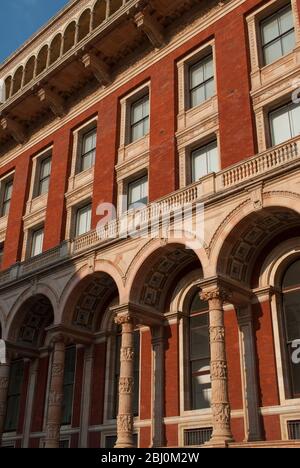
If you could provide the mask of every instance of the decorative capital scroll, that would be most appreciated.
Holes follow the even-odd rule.
[[[133,416],[129,414],[123,414],[118,416],[117,421],[118,433],[131,433],[133,430]]]
[[[125,361],[123,362],[129,361],[133,361],[134,357],[134,349],[130,347],[122,347],[121,350],[121,361]]]
[[[129,377],[120,377],[119,384],[119,393],[122,394],[131,394],[133,393],[134,385],[134,379]]]
[[[134,323],[134,317],[129,313],[124,313],[126,314],[122,314],[116,315],[116,316],[114,320],[117,325],[132,324]]]
[[[56,333],[52,336],[51,336],[50,340],[50,344],[53,346],[58,343],[61,343],[66,344],[67,342],[67,337],[63,333],[59,332],[57,333]]]
[[[214,288],[214,289],[206,291],[200,291],[200,297],[202,301],[207,302],[215,300],[221,301],[223,303],[227,301],[231,298],[231,292],[224,289],[225,288],[219,287]]]

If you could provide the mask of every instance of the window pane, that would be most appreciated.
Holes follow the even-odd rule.
[[[300,285],[300,262],[299,260],[290,265],[285,274],[283,280],[283,286],[282,284],[283,289],[288,287]]]
[[[294,27],[293,19],[293,15],[291,7],[288,7],[288,8],[281,11],[279,17],[279,24],[280,34],[283,34],[291,29],[295,28]]]
[[[291,32],[285,35],[282,39],[282,44],[283,54],[285,55],[289,53],[294,49],[295,45],[295,36],[294,31],[291,31]]]
[[[290,107],[290,116],[292,131],[291,130],[292,136],[293,137],[295,137],[299,135],[300,133],[300,104],[291,104]]]
[[[77,214],[76,231],[76,235],[79,236],[84,234],[90,231],[91,229],[91,216],[92,212],[91,205],[82,208],[78,210]]]
[[[5,186],[4,201],[12,200],[11,199],[13,186],[13,182],[11,181],[9,182],[7,182]]]
[[[83,154],[87,153],[92,150],[96,148],[96,136],[97,138],[96,130],[94,130],[83,137]]]
[[[131,123],[134,124],[138,122],[144,118],[149,116],[149,96],[146,96],[132,105],[131,116],[131,120],[132,119]]]
[[[265,63],[267,65],[272,63],[277,60],[283,55],[281,41],[280,39],[279,39],[264,47],[264,51]]]
[[[210,353],[209,349],[209,341],[208,326],[204,327],[196,328],[191,329],[190,338],[190,343],[191,349],[190,351],[191,355],[191,359],[198,359],[208,357]]]
[[[284,106],[284,107],[277,110],[271,113],[270,114],[270,122],[272,138],[272,144],[275,145],[281,144],[282,142],[286,141],[292,137],[289,117],[288,106]]]
[[[134,124],[132,128],[132,141],[135,141],[143,137],[144,135],[144,126],[143,121],[142,121],[137,124]]]
[[[49,176],[51,172],[51,158],[48,158],[43,161],[42,160],[41,167],[41,179]]]
[[[213,77],[214,75],[213,57],[211,56],[206,59],[205,58],[204,65],[204,80],[207,80]]]
[[[204,79],[204,67],[202,62],[199,62],[199,63],[193,66],[190,71],[190,77],[191,89],[196,87],[203,83]]]
[[[204,102],[206,99],[205,89],[205,85],[201,85],[201,86],[191,91],[191,106],[192,108],[197,106]]]
[[[208,99],[215,95],[215,84],[214,79],[212,79],[208,81],[205,86],[206,94],[206,99]]]
[[[48,177],[45,179],[40,181],[39,194],[40,195],[44,195],[42,194],[48,193],[49,189],[50,182],[50,178]]]
[[[138,203],[142,203],[147,204],[148,200],[148,179],[149,178],[145,177],[143,178],[138,180],[128,185],[128,206],[129,208],[134,206],[134,205]]]
[[[276,16],[272,16],[272,18],[268,19],[262,23],[262,35],[263,45],[264,45],[272,41],[280,35],[279,26],[278,20]]]
[[[295,291],[284,294],[284,307],[286,326],[287,336],[287,340],[290,341],[295,340],[300,338],[300,290]]]
[[[63,403],[62,420],[62,424],[70,424],[72,416],[73,399],[74,387],[75,376],[76,358],[76,350],[75,346],[70,348],[67,348],[65,358],[64,382],[63,391]]]
[[[192,375],[192,405],[193,409],[202,409],[210,407],[211,399],[211,381],[209,373],[201,375]],[[202,367],[207,368],[206,363],[202,363]],[[201,363],[200,365],[197,367],[201,367]]]
[[[291,371],[292,383],[293,395],[296,396],[296,395],[299,396],[300,394],[300,373],[299,364],[294,364],[292,361],[292,357],[290,357],[291,363]],[[295,351],[293,348],[292,352]]]
[[[32,238],[32,247],[31,256],[34,257],[42,253],[43,249],[44,231],[42,228],[41,230],[34,232]]]
[[[194,182],[198,180],[206,175],[211,172],[218,172],[219,168],[219,163],[217,146],[217,142],[214,142],[201,148],[197,150],[192,153],[192,181]]]
[[[89,169],[94,166],[95,162],[95,154],[96,154],[95,150],[92,151],[86,154],[82,157],[82,160],[81,171],[84,171]]]
[[[217,143],[215,142],[208,146],[208,152],[207,150],[208,158],[208,172],[218,172],[219,170],[219,159],[218,154]]]
[[[18,361],[11,364],[9,383],[7,399],[7,409],[5,423],[5,431],[14,431],[17,429],[19,414],[20,398],[23,380],[24,365],[22,361]]]

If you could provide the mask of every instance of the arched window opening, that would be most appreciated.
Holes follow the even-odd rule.
[[[75,40],[76,24],[77,23],[73,22],[69,24],[65,31],[63,41],[63,54],[64,54],[70,50],[75,44]]]
[[[14,94],[18,92],[21,88],[22,84],[23,72],[23,67],[19,67],[14,76],[13,83],[13,89],[12,94]]]
[[[97,28],[100,25],[105,21],[106,17],[106,1],[104,0],[98,0],[95,5],[94,7],[93,14],[93,29]]]
[[[48,51],[48,47],[46,44],[41,50],[38,55],[37,60],[37,76],[45,70],[47,66]]]
[[[114,14],[114,13],[120,9],[123,3],[123,1],[121,0],[111,0],[110,3],[110,15]]]
[[[208,304],[200,299],[198,291],[190,304],[188,323],[188,353],[189,381],[190,409],[195,410],[209,408],[211,400],[210,358],[209,327],[209,315]]]
[[[24,85],[28,84],[34,77],[35,59],[35,58],[33,55],[28,61],[25,67],[25,69],[24,74],[25,72],[24,81]]]
[[[57,61],[58,60],[60,56],[61,50],[62,37],[61,34],[57,34],[59,35],[56,35],[51,44],[50,49],[50,65]]]
[[[283,309],[284,317],[285,350],[287,358],[288,388],[288,393],[291,398],[300,398],[300,365],[294,358],[294,354],[296,350],[293,346],[295,340],[300,340],[300,258],[287,268],[283,277],[282,284]]]
[[[89,10],[85,10],[81,16],[79,20],[78,27],[78,42],[82,40],[89,34],[90,30],[90,23],[91,11]]]
[[[11,90],[12,78],[11,76],[10,76],[6,78],[5,83],[5,90],[6,100],[9,99]]]

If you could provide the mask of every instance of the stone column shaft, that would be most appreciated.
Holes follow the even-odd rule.
[[[164,332],[164,326],[152,328],[153,365],[153,376],[152,409],[152,447],[161,447],[165,446],[164,417],[165,382],[164,361],[164,351],[165,347]]]
[[[117,439],[116,448],[134,448],[133,431],[133,423],[134,417],[133,413],[134,393],[134,321],[132,316],[128,313],[118,315],[115,320],[117,324],[122,326],[122,337],[120,357],[120,369],[119,392],[119,406],[117,422]]]
[[[0,364],[0,445],[1,447],[2,436],[4,429],[7,405],[7,399],[9,380],[10,366],[9,362],[5,364]]]
[[[224,315],[223,304],[226,299],[226,295],[225,291],[218,287],[201,293],[201,299],[209,303],[210,331],[211,368],[212,399],[211,404],[213,416],[213,433],[210,443],[213,444],[226,446],[228,442],[233,440],[231,431],[230,420],[230,408],[228,390],[228,380],[227,363],[225,343],[225,336]]]
[[[62,414],[63,392],[64,371],[65,363],[65,352],[66,348],[64,338],[59,336],[55,338],[53,352],[50,387],[48,402],[48,408],[46,430],[45,448],[59,448],[60,433]]]

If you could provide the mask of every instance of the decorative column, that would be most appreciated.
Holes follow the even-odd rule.
[[[164,333],[164,326],[157,326],[152,328],[153,365],[153,382],[152,386],[153,390],[152,395],[152,429],[153,433],[152,440],[152,447],[157,448],[165,446],[164,419],[164,402],[165,390],[164,367],[164,348],[165,344]]]
[[[6,415],[7,401],[8,388],[9,382],[10,364],[9,362],[5,362],[7,363],[0,364],[0,447],[1,445],[2,437],[4,429],[5,419]]]
[[[228,374],[225,343],[225,337],[224,314],[223,305],[228,297],[224,289],[217,286],[212,289],[202,291],[200,295],[201,299],[209,304],[210,330],[211,371],[212,399],[211,403],[213,418],[213,433],[209,444],[219,446],[226,446],[228,442],[233,440],[230,423],[230,408],[228,390]]]
[[[242,374],[245,421],[245,441],[253,441],[262,440],[262,436],[261,419],[259,411],[259,400],[256,357],[256,353],[251,305],[239,308],[237,311],[237,316],[240,332],[240,347]]]
[[[119,408],[117,422],[117,439],[116,448],[134,448],[133,431],[133,427],[134,417],[133,413],[134,393],[134,318],[128,311],[117,315],[114,322],[122,327],[122,336],[120,358],[120,369],[119,392]]]
[[[64,335],[58,334],[52,340],[53,345],[51,377],[48,401],[48,406],[45,443],[45,448],[59,448],[60,433],[62,414],[63,392],[64,369],[65,363],[65,350],[66,348]]]

